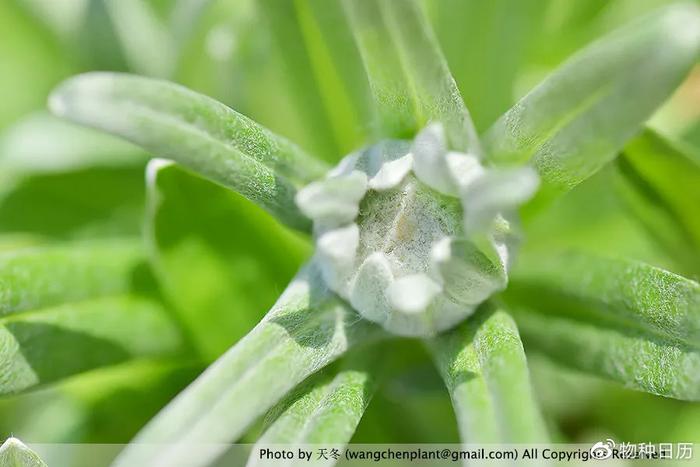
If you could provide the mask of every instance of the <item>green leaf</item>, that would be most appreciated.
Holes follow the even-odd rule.
[[[430,121],[441,121],[445,126],[450,146],[458,150],[479,152],[478,140],[470,117],[426,19],[418,3],[412,0],[399,2],[377,0],[357,1],[343,1],[369,79],[379,115],[380,137],[410,138]]]
[[[84,125],[94,127],[122,137],[143,147],[154,155],[171,159],[247,197],[293,227],[307,229],[310,223],[297,209],[293,199],[297,187],[322,175],[325,170],[323,165],[306,155],[294,145],[220,103],[171,83],[129,75],[109,73],[89,73],[69,79],[53,92],[50,99],[50,108],[55,114]]]
[[[672,6],[649,15],[597,41],[575,55],[501,117],[487,133],[485,140],[486,149],[495,164],[507,164],[529,162],[537,168],[543,181],[542,198],[546,199],[571,188],[594,173],[615,156],[627,140],[635,134],[658,106],[671,94],[697,60],[700,49],[700,12],[696,4],[687,3]]]
[[[82,435],[81,442],[88,443],[126,443],[165,405],[199,374],[202,369],[199,362],[195,363],[192,359],[178,355],[173,358],[160,358],[133,359],[118,365],[100,368],[67,380],[60,389],[68,397],[82,408],[84,417],[80,426],[76,427]]]
[[[49,239],[60,239],[64,240],[126,237],[139,234],[143,220],[144,187],[142,167],[131,167],[113,168],[95,167],[59,173],[51,173],[15,178],[14,185],[6,186],[7,191],[0,193],[0,234],[32,234]]]
[[[525,239],[519,252],[516,264],[526,265],[530,263],[535,264],[555,251],[565,251],[573,249],[605,256],[633,258],[668,269],[673,269],[673,263],[628,211],[615,186],[615,166],[610,164],[571,191],[568,192],[546,209],[527,219],[523,226]]]
[[[0,128],[3,128],[29,112],[41,109],[44,105],[46,94],[57,81],[63,78],[69,69],[66,63],[66,55],[58,42],[44,27],[24,12],[16,1],[5,1],[0,4],[0,28],[3,32],[3,37],[0,43],[0,56],[2,56],[3,70],[0,74],[0,88],[8,91],[0,108]]]
[[[171,36],[167,26],[157,15],[150,3],[136,0],[105,0],[105,4],[130,70],[140,74],[156,77],[167,77],[172,74],[176,60],[176,50]]]
[[[359,318],[356,313],[321,285],[320,273],[312,266],[302,271],[290,285],[277,303],[260,323],[159,414],[121,454],[114,466],[148,465],[153,467],[179,465],[205,466],[226,449],[224,443],[235,441],[252,422],[278,401],[301,381],[337,358],[352,346],[380,337],[382,333],[377,327]],[[207,444],[207,450],[192,449],[198,445]]]
[[[274,302],[281,288],[291,279],[308,252],[308,245],[282,227],[266,213],[236,193],[193,175],[172,164],[166,165],[156,159],[149,167],[147,237],[150,244],[151,260],[161,285],[205,360],[210,361],[216,358],[254,326]]]
[[[509,289],[506,294],[511,296],[511,302],[526,303],[537,310],[539,306],[546,306],[561,314],[568,314],[577,318],[593,313],[602,321],[614,321],[629,329],[639,329],[652,335],[700,347],[700,285],[696,282],[666,271],[641,263],[623,260],[607,259],[580,253],[570,252],[524,264],[513,272]]]
[[[17,439],[13,437],[6,440],[0,447],[0,467],[46,467],[46,465],[38,455]]]
[[[549,357],[566,366],[615,380],[630,388],[668,397],[695,401],[700,400],[700,350],[687,345],[647,333],[642,330],[597,320],[578,320],[558,316],[548,308],[546,313],[534,312],[543,308],[525,308],[521,306],[511,306],[527,345],[546,353]]]
[[[169,16],[170,29],[175,41],[180,48],[190,39],[194,31],[199,24],[198,21],[214,2],[213,0],[174,0]]]
[[[165,78],[172,78],[178,68],[182,53],[194,30],[198,27],[201,15],[210,4],[212,0],[181,0],[161,2],[144,2],[137,0],[102,0],[109,16],[110,21],[129,70],[141,75]]]
[[[343,359],[343,364],[356,355],[369,359],[379,360],[377,368],[371,372],[378,380],[379,387],[372,399],[351,441],[352,444],[361,444],[384,443],[390,444],[413,443],[459,443],[460,439],[451,401],[446,395],[444,383],[426,347],[411,339],[392,339],[370,348],[358,349]]]
[[[270,30],[282,59],[285,63],[288,81],[299,112],[304,115],[306,125],[314,130],[316,139],[324,140],[328,159],[333,160],[365,143],[372,117],[370,91],[361,61],[340,2],[329,2],[322,0],[305,0],[289,1],[266,0],[258,3],[270,25]]]
[[[118,363],[132,358],[161,356],[176,353],[181,347],[179,332],[162,307],[154,301],[128,296],[95,299],[34,310],[30,313],[0,317],[0,394],[18,392],[34,386],[51,382],[98,367]]]
[[[32,175],[40,173],[53,173],[95,167],[120,167],[140,165],[146,161],[146,154],[137,148],[116,138],[63,121],[43,112],[37,112],[22,119],[4,131],[0,140],[0,166],[4,171],[11,171],[13,177],[20,175]],[[3,177],[10,178],[4,173]]]
[[[44,388],[0,399],[0,432],[13,433],[20,439],[49,440],[53,443],[127,443],[146,422],[202,370],[190,361],[178,356],[174,358],[138,359],[85,372]],[[96,466],[95,459],[79,458],[70,463],[71,467]]]
[[[82,15],[80,27],[72,41],[67,44],[67,48],[78,58],[81,69],[124,71],[128,69],[127,60],[111,17],[105,0],[86,0],[86,10]]]
[[[547,7],[550,2],[546,0],[429,0],[426,4],[442,49],[461,93],[468,106],[478,131],[484,130],[513,104],[513,91],[520,69],[527,58],[528,52],[541,36],[545,19],[551,20]],[[546,42],[550,49],[554,44]]]
[[[66,42],[76,33],[85,14],[88,4],[88,0],[80,1],[61,1],[57,2],[52,0],[17,0],[17,2],[36,18],[57,37]]]
[[[648,128],[645,132],[627,144],[621,157],[617,159],[618,186],[631,210],[639,219],[648,231],[670,255],[690,273],[700,273],[700,218],[697,210],[700,205],[700,160],[694,153],[664,138]]]
[[[312,380],[309,384],[304,385],[267,414],[266,420],[269,426],[257,442],[256,446],[275,444],[301,445],[308,444],[343,446],[349,442],[367,407],[374,391],[376,381],[366,370],[354,369],[340,371],[334,378],[326,377]],[[261,465],[252,455],[247,466]]]
[[[17,0],[46,26],[67,49],[84,60],[83,69],[121,70],[127,68],[134,72],[151,76],[170,77],[176,69],[181,50],[198,24],[199,16],[210,0],[188,0],[144,2],[132,0],[73,0],[56,2],[52,0]]]
[[[108,241],[45,247],[29,248],[0,254],[0,317],[85,299],[129,292],[134,284],[143,255],[140,243],[132,240],[113,240]]]
[[[143,176],[146,154],[141,150],[114,137],[68,123],[44,113],[35,113],[13,125],[3,133],[0,142],[0,234],[32,234],[45,237],[66,239],[125,236],[139,234],[142,222],[144,198]]]
[[[511,317],[503,311],[483,308],[477,314],[456,329],[427,342],[448,389],[455,411],[462,441],[466,443],[520,443],[547,442],[549,437],[533,395],[525,356],[517,329]]]
[[[171,13],[171,27],[181,50],[176,74],[170,79],[200,93],[213,97],[236,108],[239,112],[288,137],[303,147],[306,142],[300,135],[287,131],[287,125],[278,126],[275,122],[280,121],[311,134],[314,128],[303,127],[297,120],[297,115],[290,110],[286,98],[291,96],[280,96],[280,89],[287,81],[281,80],[277,58],[271,52],[269,35],[252,0],[178,0]],[[192,21],[192,17],[198,17],[197,23]],[[265,116],[274,116],[271,121]]]

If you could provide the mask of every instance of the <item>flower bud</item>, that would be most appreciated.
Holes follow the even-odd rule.
[[[508,268],[517,243],[516,208],[533,195],[538,185],[538,176],[530,167],[502,170],[485,168],[476,155],[449,151],[441,124],[432,124],[418,134],[413,142],[397,140],[384,141],[346,157],[322,180],[312,183],[298,192],[296,200],[301,211],[313,220],[317,250],[315,259],[328,286],[347,301],[366,319],[379,323],[391,333],[408,336],[430,336],[454,326],[472,313],[479,304],[506,285]]]

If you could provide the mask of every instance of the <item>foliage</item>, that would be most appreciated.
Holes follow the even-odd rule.
[[[372,440],[425,441],[433,431],[441,442],[457,441],[451,431],[439,431],[426,406],[438,413],[451,401],[461,442],[510,443],[586,440],[591,432],[636,436],[633,422],[616,422],[595,409],[628,401],[665,419],[682,408],[688,414],[677,433],[700,440],[697,404],[700,392],[700,215],[700,160],[697,146],[646,125],[682,84],[700,58],[700,8],[693,2],[674,4],[646,14],[631,0],[571,2],[498,0],[322,1],[163,0],[158,2],[13,0],[0,5],[0,22],[18,26],[0,52],[12,70],[0,84],[19,93],[0,112],[0,365],[0,433],[44,437],[43,441],[124,441],[140,430],[113,465],[211,466],[232,441],[345,444],[369,433]],[[445,128],[446,146],[428,175],[459,174],[469,156],[497,177],[523,165],[540,178],[541,190],[524,209],[521,226],[514,211],[517,183],[496,184],[484,199],[507,212],[513,236],[523,233],[522,256],[502,262],[498,284],[479,296],[489,298],[473,314],[447,332],[405,341],[380,329],[329,288],[308,234],[318,239],[329,228],[305,217],[302,188],[324,177],[332,162],[388,139],[413,140],[429,124]],[[0,465],[44,465],[13,437],[0,450]],[[413,432],[404,438],[387,422],[396,411],[389,399],[397,386]],[[492,276],[494,258],[482,253],[460,277],[463,281]],[[662,113],[684,115],[686,128],[696,125],[697,115],[673,98]],[[53,117],[41,111],[35,98],[63,78],[47,100]],[[29,422],[43,407],[60,414],[47,423]],[[130,421],[106,430],[96,419],[123,416]],[[346,189],[329,177],[324,197]],[[649,427],[645,435],[667,442],[663,428]],[[161,411],[146,424],[135,412],[151,413]],[[372,205],[358,202],[354,208],[365,216]],[[426,188],[427,196],[444,205],[444,197]],[[216,446],[200,452],[189,447],[205,443]]]

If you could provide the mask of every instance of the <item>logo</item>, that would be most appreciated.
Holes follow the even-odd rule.
[[[591,447],[590,452],[593,459],[602,460],[611,458],[615,447],[615,443],[612,439],[608,439],[604,442],[600,441],[596,443]]]

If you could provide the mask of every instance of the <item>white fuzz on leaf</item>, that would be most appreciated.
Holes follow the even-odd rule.
[[[348,156],[322,180],[313,183],[298,192],[296,201],[303,213],[313,220],[317,247],[316,261],[328,286],[345,299],[364,317],[397,334],[411,336],[430,336],[454,326],[474,311],[479,304],[506,285],[508,267],[517,243],[515,224],[517,207],[533,195],[538,185],[537,173],[528,167],[504,170],[485,168],[476,155],[449,151],[442,126],[433,123],[420,133],[413,142],[385,141]]]
[[[0,447],[0,467],[46,467],[46,464],[42,461],[38,455],[31,450],[17,438],[9,437]]]

